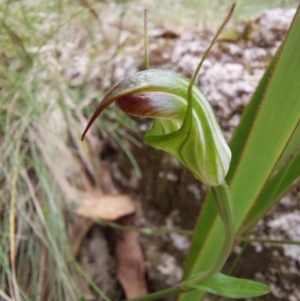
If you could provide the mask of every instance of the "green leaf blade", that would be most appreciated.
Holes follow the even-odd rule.
[[[238,235],[244,232],[261,219],[266,212],[274,203],[277,200],[285,194],[291,187],[296,185],[299,183],[300,169],[300,151],[294,156],[293,156],[289,163],[278,171],[266,185],[262,192],[253,204],[251,210],[249,210],[247,215],[244,220],[239,229]]]
[[[270,291],[267,285],[261,283],[246,279],[237,278],[229,276],[219,273],[217,273],[211,278],[207,280],[200,284],[196,284],[186,281],[183,284],[187,286],[198,290],[208,292],[220,296],[227,298],[234,298],[238,299],[243,298],[248,298],[260,296],[264,295],[269,293]]]

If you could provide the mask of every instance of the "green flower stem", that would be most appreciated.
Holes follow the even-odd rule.
[[[212,192],[214,197],[214,201],[221,218],[224,224],[225,233],[224,238],[223,244],[220,255],[215,262],[213,266],[206,271],[200,274],[195,277],[188,279],[175,287],[163,290],[141,297],[133,299],[127,301],[148,301],[155,300],[175,295],[192,290],[192,289],[186,286],[185,283],[194,284],[199,284],[203,282],[211,277],[215,274],[220,271],[227,259],[230,254],[234,240],[235,232],[233,213],[233,209],[232,200],[227,184],[225,182],[218,186],[212,187]]]
[[[193,278],[188,280],[189,283],[200,283],[208,279],[215,274],[220,271],[227,259],[230,254],[234,242],[235,232],[232,199],[226,182],[224,182],[221,185],[212,187],[212,192],[214,197],[214,201],[218,212],[222,220],[224,225],[224,229],[225,233],[222,247],[219,256],[212,267],[208,269],[208,270]]]
[[[149,57],[148,50],[148,28],[147,30],[148,16],[147,9],[145,9],[144,12],[144,56],[145,62],[144,60],[145,65],[145,69],[150,69]]]
[[[262,238],[258,238],[252,237],[254,238],[244,237],[238,237],[237,240],[239,241],[250,242],[254,242],[264,244],[270,243],[268,244],[280,244],[293,245],[300,246],[300,241],[291,240],[279,239]]]
[[[187,290],[184,289],[179,285],[176,286],[168,289],[163,290],[140,297],[132,299],[124,300],[125,301],[149,301],[161,299],[166,297],[175,296],[183,292],[193,290],[189,288],[185,289]]]
[[[145,235],[158,235],[171,233],[175,233],[189,236],[193,235],[194,231],[177,228],[170,228],[158,227],[140,228],[132,226],[124,226],[115,222],[108,221],[94,218],[93,221],[101,226],[108,226],[115,229],[123,231],[135,231]]]

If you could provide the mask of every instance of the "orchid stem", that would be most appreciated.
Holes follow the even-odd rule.
[[[188,106],[186,115],[185,120],[189,120],[191,118],[193,105],[192,104],[192,95],[193,87],[195,83],[200,70],[204,62],[208,56],[212,48],[220,34],[226,25],[229,21],[232,15],[236,5],[237,4],[233,3],[226,17],[216,33],[213,38],[208,47],[205,51],[195,71],[194,72],[189,85],[188,88]],[[186,124],[189,121],[185,121]],[[146,47],[146,43],[145,41],[145,45]],[[146,19],[146,14],[145,17]]]
[[[148,26],[147,28],[148,22],[148,16],[147,9],[145,9],[144,12],[144,58],[145,68],[146,70],[150,69],[149,57],[148,48]]]
[[[179,285],[168,289],[158,291],[158,292],[153,293],[146,295],[145,296],[132,299],[124,300],[125,301],[149,301],[156,300],[172,296],[175,296],[183,292],[183,290]],[[187,289],[190,290],[192,289]]]
[[[212,191],[214,199],[215,204],[218,212],[224,224],[224,228],[225,232],[224,239],[222,247],[221,252],[219,256],[212,267],[205,271],[192,278],[185,280],[181,284],[171,288],[163,290],[141,297],[133,299],[127,301],[148,301],[155,300],[171,296],[177,295],[181,293],[187,292],[193,290],[187,286],[186,287],[186,283],[193,284],[199,284],[210,278],[215,274],[220,271],[230,254],[233,245],[235,233],[234,221],[233,214],[233,207],[232,200],[226,181],[224,183],[218,186],[212,187]]]
[[[219,256],[215,262],[213,266],[206,271],[188,280],[189,283],[193,283],[198,284],[208,279],[221,270],[226,261],[229,256],[234,242],[235,232],[233,212],[233,207],[232,200],[226,181],[224,183],[218,186],[212,187],[212,193],[214,198],[214,202],[217,208],[219,214],[224,225],[224,231],[225,233],[222,247]]]

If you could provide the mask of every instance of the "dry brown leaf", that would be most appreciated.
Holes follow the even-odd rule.
[[[135,212],[135,206],[133,202],[129,196],[125,194],[113,195],[103,195],[99,192],[82,193],[80,203],[82,204],[76,209],[76,213],[82,216],[93,218],[98,218],[112,221],[124,216],[131,214]]]
[[[149,35],[150,35],[156,38],[173,39],[178,39],[180,37],[180,33],[175,31],[175,30],[163,28],[161,27],[157,27],[150,30],[149,31]]]
[[[113,235],[115,243],[115,249],[118,265],[118,269],[117,273],[118,279],[121,284],[127,299],[135,298],[143,296],[148,293],[146,281],[145,276],[145,269],[144,258],[138,238],[138,235],[136,231],[122,231],[113,229]],[[119,221],[119,225],[120,224],[124,226],[134,226],[132,217],[126,217]]]

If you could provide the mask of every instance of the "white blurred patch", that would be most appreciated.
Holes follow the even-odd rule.
[[[181,281],[183,274],[182,268],[177,264],[175,257],[171,256],[173,255],[163,254],[162,261],[163,261],[157,268],[160,273],[166,276],[168,276],[168,278],[166,282],[167,284],[171,285],[175,282]]]

